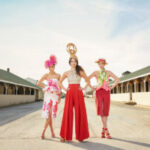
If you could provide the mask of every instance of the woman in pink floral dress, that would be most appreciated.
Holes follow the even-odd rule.
[[[50,130],[51,130],[52,137],[56,137],[55,136],[52,124],[52,118],[56,118],[57,108],[57,106],[60,101],[60,96],[61,92],[59,86],[60,75],[55,72],[55,66],[57,62],[56,61],[56,57],[53,55],[51,55],[49,60],[45,61],[45,67],[49,69],[49,73],[46,74],[39,80],[38,85],[39,86],[43,88],[44,94],[44,98],[42,112],[42,117],[45,118],[46,118],[46,120],[43,131],[41,137],[43,140],[47,127],[50,126]],[[45,86],[42,82],[46,80],[47,81],[47,85]]]

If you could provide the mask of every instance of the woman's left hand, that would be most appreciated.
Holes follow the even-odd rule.
[[[61,101],[61,97],[59,97],[58,101],[58,105]]]
[[[109,86],[111,90],[116,86],[113,85],[111,85]]]
[[[79,90],[86,90],[84,88],[80,87],[79,86]]]

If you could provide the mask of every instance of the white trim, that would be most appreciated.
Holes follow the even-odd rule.
[[[125,80],[121,81],[120,83],[128,81],[142,77],[147,76],[145,75],[150,75],[150,71],[149,73],[144,74],[136,77]]]
[[[1,80],[0,78],[0,81],[7,83],[15,84],[16,85],[28,87],[36,89],[38,89],[38,88],[31,86],[29,86],[22,84],[17,83],[4,80]]]
[[[135,79],[149,75],[150,75],[150,71],[149,73],[143,74],[139,76],[133,77],[135,78],[130,78],[126,80],[121,81],[118,83],[121,83]],[[113,84],[112,82],[110,85]],[[113,79],[113,81],[114,81],[114,80]]]

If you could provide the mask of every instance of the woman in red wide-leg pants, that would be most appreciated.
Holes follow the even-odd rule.
[[[72,140],[73,124],[73,106],[75,109],[75,127],[76,139],[80,141],[81,141],[89,137],[88,124],[87,118],[86,111],[83,94],[82,90],[80,88],[80,84],[70,84],[69,86],[69,90],[67,91],[65,103],[64,112],[62,122],[61,130],[60,135],[63,139],[68,140]]]
[[[89,137],[88,124],[87,116],[86,111],[82,89],[80,86],[80,81],[82,76],[83,77],[89,86],[92,87],[90,84],[89,80],[84,71],[82,67],[78,65],[78,60],[76,56],[73,56],[71,55],[69,62],[71,69],[63,74],[62,78],[60,80],[60,84],[61,88],[65,90],[67,92],[66,95],[64,109],[61,128],[60,134],[61,138],[61,142],[69,141],[72,140],[73,126],[73,121],[74,111],[75,113],[75,127],[76,139],[80,142]],[[66,77],[68,80],[69,85],[68,89],[65,88],[62,83],[65,79]],[[68,47],[70,45],[74,47],[76,46],[72,43],[70,43],[66,46]]]

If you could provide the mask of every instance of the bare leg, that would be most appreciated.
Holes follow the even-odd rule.
[[[56,137],[55,136],[52,123],[52,106],[51,104],[50,108],[49,121],[50,130],[52,135],[52,137]]]
[[[105,116],[101,116],[102,124],[103,124],[103,128],[107,128],[107,117]]]
[[[111,137],[107,128],[107,121],[108,117],[106,116],[102,116],[101,118],[103,125],[102,137],[106,137],[105,136],[109,139],[113,138]]]
[[[44,136],[47,128],[49,124],[49,118],[47,119],[46,120],[43,131],[41,137],[42,139],[46,138]]]

